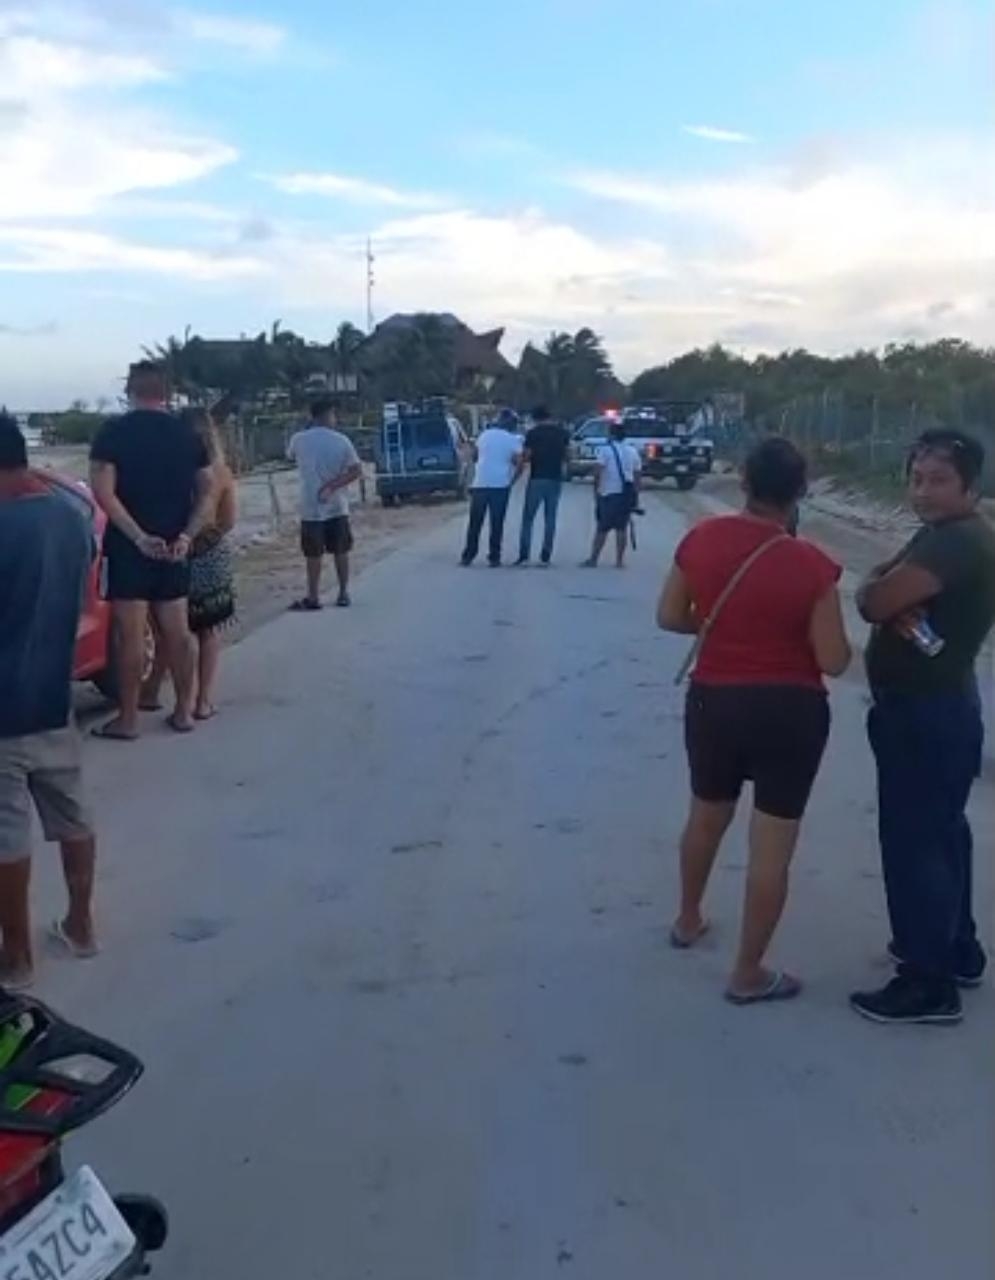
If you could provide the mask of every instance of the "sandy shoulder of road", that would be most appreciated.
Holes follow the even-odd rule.
[[[304,567],[301,555],[297,522],[291,515],[281,518],[279,528],[242,545],[236,557],[237,619],[230,631],[230,641],[236,643],[258,627],[285,612],[294,599],[302,594],[304,583]],[[459,515],[463,508],[452,502],[439,500],[390,508],[371,503],[354,507],[351,516],[355,538],[355,548],[352,560],[354,576],[361,576],[364,570],[434,527]],[[330,561],[326,566],[324,586],[326,596],[334,590],[334,569]]]

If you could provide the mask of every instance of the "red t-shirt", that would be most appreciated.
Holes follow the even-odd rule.
[[[808,540],[793,537],[766,551],[745,575],[723,607],[697,661],[693,679],[702,684],[798,685],[822,689],[824,683],[808,638],[813,606],[840,579],[842,568]],[[708,519],[690,531],[678,547],[675,558],[686,579],[697,612],[705,618],[734,573],[755,548],[781,531],[773,522],[748,515],[731,515]]]

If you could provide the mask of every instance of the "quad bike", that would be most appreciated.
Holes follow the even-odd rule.
[[[0,990],[0,1280],[121,1280],[148,1273],[147,1255],[163,1247],[169,1227],[164,1207],[150,1197],[134,1195],[111,1196],[87,1165],[67,1176],[62,1163],[62,1140],[113,1106],[130,1090],[144,1071],[141,1062],[126,1050],[65,1022],[39,1002]]]

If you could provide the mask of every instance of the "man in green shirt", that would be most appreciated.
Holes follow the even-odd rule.
[[[972,914],[972,835],[965,808],[982,760],[983,726],[974,663],[995,619],[995,532],[977,510],[984,452],[979,442],[956,430],[926,431],[912,448],[908,468],[911,501],[923,525],[899,555],[870,575],[857,594],[861,613],[875,626],[866,655],[873,700],[867,727],[877,764],[881,853],[897,974],[881,991],[854,994],[850,1004],[859,1014],[880,1022],[955,1022],[963,1016],[959,988],[979,984],[987,963]]]

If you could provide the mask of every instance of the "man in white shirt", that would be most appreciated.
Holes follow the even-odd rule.
[[[305,429],[293,435],[288,444],[287,456],[299,466],[301,548],[306,561],[307,595],[290,606],[295,611],[316,611],[321,609],[320,586],[324,553],[333,555],[339,586],[337,606],[348,607],[351,602],[349,591],[349,554],[353,548],[348,490],[362,475],[360,460],[350,439],[335,429],[335,402],[326,396],[311,404],[311,421]]]
[[[610,533],[616,534],[616,567],[624,568],[631,518],[638,505],[639,480],[641,469],[641,457],[637,449],[626,441],[624,423],[616,422],[611,427],[609,439],[599,450],[595,469],[594,484],[596,511],[596,529],[590,558],[584,562],[584,567],[595,568]]]
[[[523,441],[517,433],[518,417],[511,409],[503,409],[495,422],[481,433],[476,445],[477,459],[470,497],[470,510],[466,544],[460,561],[463,566],[470,566],[478,555],[481,534],[485,517],[490,517],[488,562],[491,567],[499,567],[501,562],[504,526],[511,488],[522,469]]]

